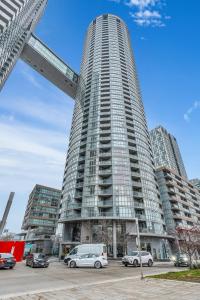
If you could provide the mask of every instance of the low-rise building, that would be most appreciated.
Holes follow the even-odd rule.
[[[26,242],[32,245],[32,249],[36,252],[42,252],[46,254],[51,254],[53,241],[53,238],[55,234],[59,215],[60,202],[61,198],[61,190],[56,189],[49,187],[36,184],[33,190],[30,194],[26,210],[22,226],[22,229],[27,231],[26,236]]]
[[[166,228],[169,234],[173,233],[178,225],[184,227],[200,224],[200,193],[198,189],[187,180],[183,177],[179,176],[176,172],[165,167],[161,167],[156,170],[157,179],[161,198],[166,226]]]

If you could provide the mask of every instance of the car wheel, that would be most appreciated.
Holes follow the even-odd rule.
[[[10,266],[9,269],[13,269],[13,266]]]
[[[26,266],[28,266],[28,262],[26,260]]]
[[[138,261],[135,259],[133,262],[133,266],[136,267],[138,266]]]
[[[129,265],[126,263],[123,265],[126,267]]]
[[[148,262],[148,267],[152,267],[153,263],[153,262],[150,258]]]
[[[72,268],[75,268],[76,266],[76,262],[75,261],[71,261],[69,265],[71,269]]]
[[[65,261],[66,265],[68,265],[70,261],[70,259],[68,259]]]
[[[102,266],[100,261],[96,261],[94,265],[94,266],[96,269],[100,269]]]

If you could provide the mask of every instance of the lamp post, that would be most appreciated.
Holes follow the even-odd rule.
[[[141,280],[144,279],[143,271],[142,262],[141,253],[141,249],[140,234],[139,229],[138,218],[135,218],[136,225],[137,237],[137,246],[139,254],[140,264],[140,268]]]

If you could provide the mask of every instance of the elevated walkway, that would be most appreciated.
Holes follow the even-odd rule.
[[[33,68],[59,88],[65,93],[74,99],[76,95],[79,78],[79,75],[76,73],[65,63],[57,56],[43,43],[35,36],[31,35],[30,39],[28,41],[25,45],[21,54],[21,59],[23,60]]]

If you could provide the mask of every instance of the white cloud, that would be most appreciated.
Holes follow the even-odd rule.
[[[134,13],[130,12],[131,17],[133,18],[135,23],[140,26],[148,26],[157,27],[161,27],[165,26],[165,25],[162,19],[163,19],[161,13],[157,10],[152,10],[147,9],[143,10],[140,10]]]
[[[65,100],[65,103],[56,99],[50,102],[43,100],[41,100],[36,97],[29,97],[27,100],[22,97],[14,97],[12,98],[8,98],[3,101],[0,101],[0,108],[7,112],[9,112],[9,116],[10,120],[14,119],[16,114],[23,116],[30,119],[31,118],[37,120],[57,128],[65,129],[67,121],[67,117],[69,114],[69,109],[67,105],[67,96]],[[5,111],[0,117],[0,119],[5,119]],[[70,127],[70,119],[67,125]]]
[[[152,11],[146,10],[144,11],[140,11],[136,13],[135,14],[136,17],[139,18],[161,18],[161,16],[159,12],[157,11]]]
[[[7,226],[13,231],[20,230],[20,227],[28,199],[29,194],[36,183],[54,187],[61,188],[63,176],[68,136],[63,132],[47,129],[39,129],[34,127],[34,125],[20,123],[15,120],[10,121],[8,117],[7,121],[4,117],[4,120],[0,121],[0,200],[0,216],[3,212],[2,209],[3,209],[10,191],[15,191],[16,193]]]
[[[50,130],[46,130],[38,129],[21,124],[16,122],[7,123],[0,122],[0,133],[1,131],[0,140],[0,151],[4,151],[4,154],[6,154],[6,151],[11,151],[24,153],[38,156],[42,157],[46,160],[54,160],[58,162],[58,163],[62,161],[63,155],[59,149],[62,148],[66,140],[64,133],[62,134],[56,131]]]
[[[156,3],[160,1],[158,0],[129,0],[127,3],[128,6],[131,7],[136,7],[140,9],[141,10],[142,10],[150,6],[155,6]]]
[[[40,84],[36,79],[35,77],[29,69],[22,64],[20,65],[21,67],[21,73],[27,81],[28,81],[35,87],[41,89],[43,89],[42,85],[40,85]]]
[[[161,14],[157,11],[143,10],[145,11],[139,11],[135,13],[130,12],[131,17],[132,17],[137,25],[142,26],[143,26],[162,27],[166,25],[163,23]]]
[[[191,107],[187,110],[183,117],[185,118],[183,119],[187,122],[189,122],[191,118],[191,114],[197,109],[200,108],[200,101],[195,101]]]
[[[166,16],[161,13],[161,9],[163,8],[165,4],[165,0],[122,0],[124,1],[116,0],[110,0],[118,3],[122,3],[128,6],[130,9],[129,13],[130,15],[138,26],[151,27],[163,27],[165,26],[165,22],[171,18],[170,16]]]

